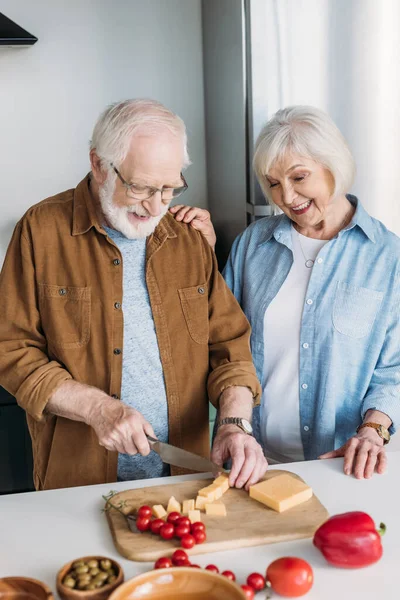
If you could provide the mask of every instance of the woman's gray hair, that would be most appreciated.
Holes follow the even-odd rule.
[[[270,187],[266,177],[273,164],[290,152],[313,160],[320,164],[330,171],[335,181],[334,196],[340,195],[348,192],[354,180],[355,174],[355,164],[353,156],[345,139],[330,117],[323,111],[314,107],[300,105],[285,108],[276,112],[263,128],[256,142],[253,167],[261,187],[267,199],[271,202]]]
[[[190,164],[187,146],[187,137],[186,128],[183,120],[159,102],[149,99],[130,99],[109,105],[96,122],[90,144],[90,149],[95,150],[104,168],[109,169],[110,162],[118,168],[127,156],[132,137],[139,129],[155,134],[161,128],[166,128],[175,135],[181,136],[183,145],[184,157],[184,169]]]

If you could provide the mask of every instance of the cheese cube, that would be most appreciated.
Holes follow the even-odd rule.
[[[205,501],[209,503],[213,502],[215,499],[215,489],[211,490],[211,485],[210,488],[206,490],[206,488],[203,489],[198,491],[199,496],[197,497],[204,497]]]
[[[218,486],[221,490],[223,495],[229,488],[229,482],[228,475],[221,475],[215,479],[213,485]]]
[[[210,485],[200,489],[198,492],[198,495],[206,497],[209,493],[215,490],[214,484],[210,484]]]
[[[167,510],[168,513],[173,512],[181,512],[181,507],[180,503],[176,500],[174,496],[173,496],[169,499],[168,503]]]
[[[166,516],[167,514],[167,513],[162,505],[154,505],[152,508],[152,512],[155,517],[158,518],[162,518]]]
[[[205,506],[205,505],[207,502],[207,498],[202,496],[197,496],[195,504],[195,508],[200,510],[204,510]]]
[[[250,497],[264,504],[270,508],[278,512],[282,512],[300,504],[312,498],[313,492],[311,488],[301,481],[289,474],[282,474],[260,482],[250,487],[249,492]]]
[[[191,500],[184,500],[183,502],[182,509],[182,513],[183,515],[187,515],[190,510],[194,510],[195,508],[195,500],[193,499],[189,499]]]
[[[200,510],[192,510],[188,512],[188,517],[191,523],[198,522],[202,521],[201,520]]]
[[[227,514],[225,505],[221,502],[213,502],[215,503],[205,505],[205,511],[207,515],[214,516],[226,516]]]

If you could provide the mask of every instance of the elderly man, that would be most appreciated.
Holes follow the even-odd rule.
[[[232,458],[231,485],[248,487],[264,474],[267,464],[260,447],[249,433],[253,403],[258,401],[260,391],[249,349],[250,325],[218,272],[214,255],[200,233],[174,219],[167,211],[171,202],[188,188],[182,170],[189,164],[185,127],[182,120],[156,101],[130,100],[108,107],[95,126],[90,150],[91,172],[75,189],[67,190],[30,208],[15,228],[0,278],[0,382],[26,411],[33,444],[35,488],[46,489],[169,475],[171,470],[150,449],[146,434],[207,457],[209,453],[208,398],[218,408],[220,421],[211,457],[220,464]]]

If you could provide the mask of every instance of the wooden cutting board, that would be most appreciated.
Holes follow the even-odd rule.
[[[278,513],[249,497],[246,491],[232,488],[223,495],[222,500],[226,506],[227,517],[210,517],[201,512],[201,518],[206,527],[207,541],[186,552],[192,555],[305,538],[312,537],[315,531],[330,515],[315,495],[308,501],[282,513]],[[162,556],[171,555],[179,546],[179,539],[174,539],[168,541],[148,532],[140,533],[131,533],[125,518],[118,512],[112,509],[106,512],[116,548],[125,557],[134,561],[153,561]],[[181,502],[186,499],[196,498],[198,490],[213,482],[202,479],[173,484],[124,491],[114,496],[112,502],[117,505],[121,501],[125,502],[124,512],[128,513],[144,504],[149,505],[162,504],[165,508],[171,495]],[[265,475],[266,480],[286,471],[272,470]]]

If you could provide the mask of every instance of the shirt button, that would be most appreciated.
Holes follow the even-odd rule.
[[[114,399],[119,399],[119,396],[116,394],[112,394],[111,398],[112,397]]]
[[[305,383],[303,383],[301,387],[302,387],[302,389],[306,390],[308,387],[309,386]]]
[[[308,432],[309,430],[309,426],[305,425],[304,427],[304,431]]]
[[[113,264],[116,266],[120,265],[120,261],[121,263],[120,259],[117,258],[113,260]]]
[[[114,352],[115,355],[120,355],[121,353],[121,349],[119,348],[115,348],[113,352]]]
[[[63,288],[59,290],[59,295],[66,295],[67,291],[65,288]]]
[[[203,294],[205,293],[205,291],[203,287],[199,287],[198,289],[198,293]]]
[[[313,300],[311,299],[307,299],[306,303],[309,305],[312,305],[313,304]]]
[[[303,347],[304,349],[308,349],[309,348],[309,344],[307,343],[303,343]]]
[[[323,261],[323,257],[322,259],[321,257],[317,259],[317,263],[321,264]]]
[[[121,303],[117,302],[114,303],[114,308],[116,309],[120,309],[121,307]]]

